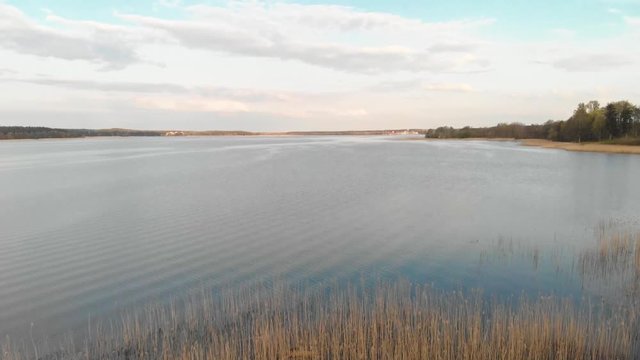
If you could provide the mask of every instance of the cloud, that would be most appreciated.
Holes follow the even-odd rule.
[[[50,78],[27,78],[25,79],[15,78],[9,79],[2,79],[2,81],[7,81],[29,83],[40,85],[61,87],[80,90],[95,90],[109,92],[128,92],[151,93],[184,93],[189,92],[187,88],[181,85],[165,83],[150,83],[128,82],[104,82],[80,80],[48,79]]]
[[[83,98],[92,98],[86,91],[96,91],[114,94],[111,96],[98,98],[110,103],[107,107],[116,107],[128,106],[135,109],[192,113],[247,113],[262,114],[293,118],[311,118],[315,116],[329,116],[354,118],[368,116],[368,111],[337,104],[338,100],[344,100],[344,94],[295,92],[207,86],[185,86],[172,83],[116,82],[61,79],[53,79],[44,77],[26,78],[0,78],[0,83],[22,83],[62,88],[81,91]]]
[[[0,68],[0,76],[5,75],[12,75],[17,73],[16,71],[9,69],[4,68]]]
[[[575,72],[594,72],[615,69],[621,66],[625,66],[633,64],[631,60],[625,56],[617,54],[579,54],[563,58],[550,63],[555,67],[566,71]]]
[[[462,53],[467,53],[471,52],[476,48],[476,44],[464,43],[437,43],[428,48],[431,52],[440,52],[444,53],[448,52],[457,53],[457,52]]]
[[[154,3],[154,7],[176,8],[181,6],[182,2],[181,0],[158,0]]]
[[[186,47],[236,55],[298,61],[308,64],[341,71],[369,74],[400,71],[413,72],[431,71],[436,72],[477,70],[486,68],[487,61],[471,54],[472,48],[467,41],[454,38],[468,36],[465,32],[471,28],[486,25],[487,21],[464,21],[431,24],[387,14],[356,11],[350,8],[334,6],[279,4],[270,7],[255,5],[244,5],[239,8],[230,7],[194,6],[187,8],[193,18],[186,20],[167,20],[144,16],[121,14],[121,18],[145,27],[163,31],[174,41]],[[431,48],[422,49],[393,42],[384,45],[370,46],[355,45],[330,39],[325,35],[310,32],[314,28],[339,29],[344,31],[367,30],[382,28],[397,28],[413,32],[413,36],[422,38],[424,44],[435,43]],[[456,40],[443,43],[442,38]]]
[[[561,28],[550,29],[550,34],[555,38],[570,40],[576,36],[576,31],[571,29]]]
[[[486,19],[466,20],[428,23],[420,20],[408,18],[388,13],[362,11],[346,6],[321,4],[307,5],[288,3],[278,3],[267,5],[254,2],[231,3],[226,7],[203,5],[195,5],[187,7],[188,11],[200,20],[217,20],[224,19],[228,22],[245,25],[250,24],[256,25],[256,20],[261,26],[268,25],[274,27],[283,23],[296,24],[328,31],[343,31],[400,30],[438,32],[445,33],[458,32],[464,29],[470,29],[494,23],[494,19]]]
[[[145,97],[134,98],[134,104],[138,107],[146,109],[187,112],[211,112],[234,113],[243,113],[249,111],[249,107],[244,103],[237,101],[200,98],[202,99],[185,98],[187,99],[178,99],[170,97],[163,98]]]
[[[0,3],[0,46],[20,53],[44,57],[50,57],[68,60],[83,60],[99,64],[105,70],[121,69],[131,64],[139,61],[138,57],[133,48],[115,33],[108,30],[105,26],[94,28],[94,31],[82,35],[78,33],[68,32],[40,25],[28,19],[21,11],[14,7]]]
[[[426,91],[445,92],[473,92],[474,88],[471,85],[463,83],[435,83],[433,84],[428,84],[423,87]]]
[[[333,112],[334,115],[342,117],[363,117],[369,115],[368,111],[364,109],[359,108],[357,109],[340,110]]]
[[[637,17],[625,16],[624,19],[627,25],[631,26],[632,27],[640,29],[640,17]]]
[[[418,90],[422,91],[439,92],[472,92],[476,90],[471,85],[464,83],[451,83],[447,82],[431,83],[416,79],[408,79],[410,80],[387,81],[376,84],[367,89],[374,92],[390,93],[388,92],[395,93],[409,91],[414,91]]]
[[[373,85],[366,89],[375,92],[400,92],[413,90],[418,89],[422,85],[422,81],[418,79],[411,79],[407,80],[402,80],[384,81]]]
[[[165,2],[164,6],[178,7],[186,11],[187,20],[167,20],[155,17],[130,14],[116,14],[121,18],[140,26],[107,24],[102,22],[71,20],[49,13],[45,19],[57,27],[44,26],[30,19],[15,7],[0,3],[0,46],[24,54],[68,60],[82,60],[99,64],[103,70],[119,70],[135,63],[144,62],[136,51],[147,44],[179,44],[185,47],[235,55],[297,61],[307,64],[340,71],[369,74],[392,72],[462,72],[483,70],[488,66],[488,61],[473,54],[475,46],[471,30],[492,23],[486,19],[430,23],[386,13],[366,12],[343,6],[319,5],[232,3],[226,6],[211,6],[201,5],[181,7],[178,2]],[[357,44],[341,36],[331,36],[336,32],[366,32],[371,39]],[[420,38],[420,47],[400,39]],[[399,36],[388,37],[397,31]]]
[[[178,95],[186,95],[216,97],[220,97],[250,102],[263,102],[267,101],[278,102],[288,101],[293,96],[289,93],[276,91],[265,91],[246,89],[206,86],[196,86],[190,87],[172,83],[119,82],[92,81],[84,80],[55,79],[47,78],[17,78],[0,78],[0,82],[16,82],[59,87],[76,90],[92,90],[106,92],[119,92],[145,94],[159,93]],[[2,69],[0,69],[0,74],[2,74]]]

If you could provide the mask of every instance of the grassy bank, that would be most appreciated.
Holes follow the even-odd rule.
[[[613,153],[628,154],[640,154],[640,146],[632,145],[601,143],[580,143],[560,142],[538,139],[525,139],[520,141],[521,145],[557,149],[561,149],[570,151],[589,152]]]

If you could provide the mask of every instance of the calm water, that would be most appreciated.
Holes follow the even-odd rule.
[[[175,296],[206,285],[251,282],[258,278],[281,277],[313,281],[335,278],[400,276],[446,288],[483,288],[490,294],[547,293],[570,295],[582,294],[582,285],[571,272],[557,274],[556,266],[569,264],[572,253],[592,244],[597,223],[611,219],[635,225],[640,215],[640,156],[579,153],[524,147],[509,142],[403,141],[385,138],[340,137],[212,138],[118,138],[0,142],[0,336],[26,333],[32,322],[36,333],[51,336],[87,322],[88,317],[109,317],[126,307]],[[515,248],[555,254],[541,263],[524,256],[505,261],[496,260],[501,250]]]

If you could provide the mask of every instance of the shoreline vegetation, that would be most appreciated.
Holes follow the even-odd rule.
[[[445,126],[432,129],[398,129],[376,130],[326,131],[257,132],[235,130],[190,131],[180,130],[157,130],[109,129],[68,129],[41,127],[9,126],[0,126],[0,140],[75,138],[98,137],[179,136],[342,136],[380,136],[403,135],[421,135],[428,139],[454,139],[508,141],[519,141],[522,145],[574,151],[632,154],[640,154],[640,107],[626,101],[609,102],[605,107],[601,107],[598,101],[593,100],[586,103],[579,103],[572,116],[566,120],[557,121],[549,120],[543,124],[501,123],[492,127],[470,127],[456,128]],[[420,138],[410,138],[417,141]]]
[[[612,153],[619,154],[640,154],[640,146],[634,145],[624,145],[601,143],[579,143],[557,142],[541,139],[525,139],[519,141],[523,146],[540,147],[550,149],[560,149],[569,151],[582,152]]]
[[[377,130],[330,131],[299,131],[277,132],[256,132],[236,130],[227,131],[223,130],[199,131],[167,130],[152,130],[114,129],[70,129],[39,127],[17,126],[0,126],[0,140],[45,139],[74,138],[101,137],[151,137],[170,136],[174,137],[185,136],[324,136],[340,136],[344,135],[359,136],[393,135],[424,135],[426,130],[418,129],[399,129]]]
[[[503,123],[490,127],[471,127],[455,128],[446,126],[427,130],[424,138],[431,139],[504,139],[521,140],[523,145],[579,151],[621,153],[640,153],[637,149],[640,148],[640,108],[627,101],[620,101],[608,103],[605,107],[601,107],[598,101],[593,100],[586,103],[580,103],[567,120],[554,121],[550,120],[542,124]]]
[[[174,359],[178,360],[197,359],[447,359],[636,359],[638,354],[638,337],[639,317],[635,307],[624,305],[605,306],[600,304],[579,305],[571,300],[553,296],[519,297],[500,300],[486,297],[479,291],[440,291],[428,286],[416,285],[401,280],[391,283],[379,283],[372,287],[360,285],[331,286],[311,291],[302,286],[260,285],[240,290],[224,290],[220,293],[205,291],[169,305],[149,305],[142,311],[124,315],[115,323],[93,325],[87,338],[77,344],[72,340],[53,346],[29,340],[22,343],[13,343],[9,340],[3,345],[0,360],[40,359],[45,360],[70,359]]]
[[[78,342],[71,336],[57,344],[29,339],[13,343],[10,338],[0,340],[0,360],[119,359],[141,360],[234,359],[466,359],[472,360],[517,359],[565,360],[574,359],[637,359],[640,355],[640,303],[636,300],[640,278],[640,234],[611,222],[599,224],[594,244],[573,256],[585,285],[608,284],[603,298],[566,298],[551,294],[498,296],[477,290],[439,290],[429,284],[417,284],[404,280],[348,283],[328,282],[313,285],[273,280],[241,286],[199,290],[169,304],[152,304],[139,310],[126,313],[109,323],[91,322],[87,334]],[[514,256],[513,245],[501,243],[500,250]],[[539,251],[527,255],[537,262],[541,260]]]

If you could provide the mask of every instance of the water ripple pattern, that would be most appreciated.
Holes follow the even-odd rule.
[[[446,287],[482,287],[492,292],[547,291],[560,293],[578,291],[579,286],[558,282],[519,263],[477,271],[477,257],[497,239],[514,239],[547,248],[559,242],[580,248],[592,225],[602,219],[640,213],[640,193],[634,179],[640,178],[640,157],[617,155],[587,154],[521,147],[513,143],[400,141],[396,139],[369,137],[195,137],[191,138],[113,138],[0,142],[0,336],[25,334],[32,322],[38,333],[52,337],[87,321],[88,316],[109,318],[123,308],[159,299],[166,299],[205,285],[244,283],[260,278],[279,277],[308,281],[365,276],[402,276]]]

